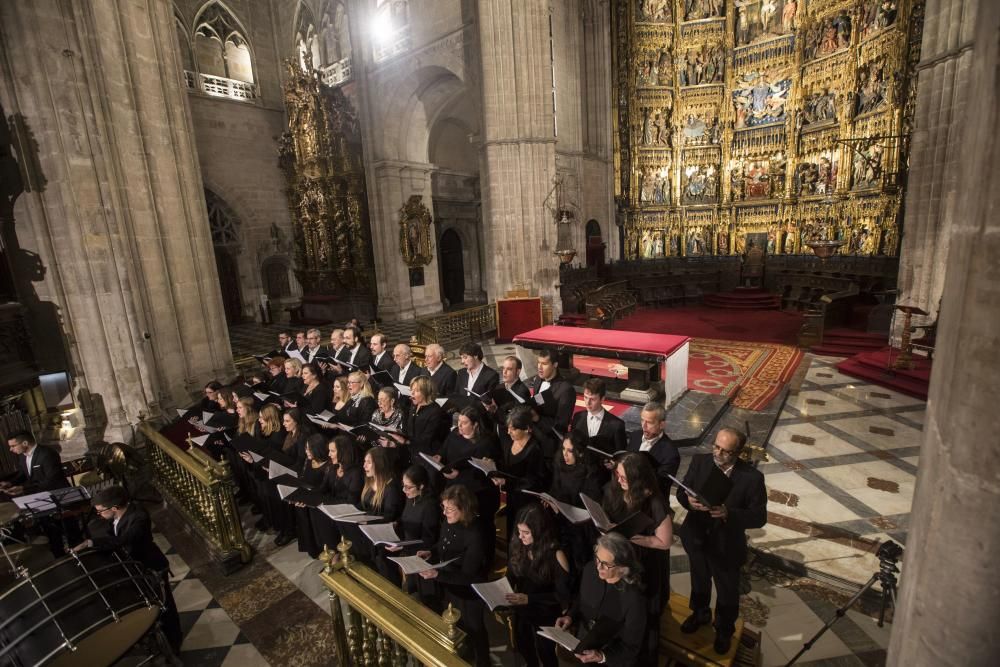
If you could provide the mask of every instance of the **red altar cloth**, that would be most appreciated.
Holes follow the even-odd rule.
[[[568,346],[598,350],[654,355],[667,358],[691,339],[687,336],[636,332],[550,325],[520,334],[514,338],[514,343],[519,344],[530,343],[557,346]]]

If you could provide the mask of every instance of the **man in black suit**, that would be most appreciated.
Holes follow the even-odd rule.
[[[393,377],[393,381],[408,387],[414,378],[427,375],[427,370],[412,362],[412,349],[406,344],[401,343],[394,347],[393,354],[394,366],[390,372]]]
[[[450,396],[455,392],[457,377],[455,370],[445,362],[445,351],[439,344],[431,343],[425,347],[425,367],[438,395],[442,397]]]
[[[482,360],[484,355],[481,346],[477,343],[466,343],[461,347],[459,352],[463,368],[457,372],[456,387],[456,393],[467,397],[469,391],[482,395],[496,387],[499,382],[499,376],[497,372],[484,364]]]
[[[601,378],[593,377],[585,381],[583,385],[583,397],[586,409],[575,414],[571,422],[571,431],[577,433],[587,442],[596,437],[603,441],[604,447],[608,447],[607,453],[612,454],[617,451],[626,451],[627,438],[624,420],[612,414],[603,407],[603,401],[606,395],[606,384]]]
[[[0,489],[11,497],[68,487],[58,452],[48,447],[38,445],[32,435],[27,432],[17,432],[8,436],[7,443],[10,451],[16,458],[16,472],[6,480],[0,483]]]
[[[354,371],[356,366],[360,371],[365,371],[371,363],[371,356],[363,344],[361,332],[353,326],[349,326],[344,329],[343,340],[345,345],[336,358],[339,361],[347,362],[347,364],[333,364],[332,369],[339,375],[344,375]]]
[[[507,390],[523,399],[527,405],[531,398],[530,391],[526,384],[520,379],[522,367],[522,362],[517,356],[509,355],[503,361],[500,368],[501,382]],[[507,424],[507,418],[510,412],[516,405],[512,404],[502,408],[493,401],[487,405],[487,410],[493,414],[496,425],[498,435],[506,434]]]
[[[278,334],[279,345],[277,349],[278,352],[286,356],[288,352],[292,351],[297,349],[295,342],[287,332],[283,331]]]
[[[385,334],[377,333],[372,336],[369,345],[371,361],[370,366],[372,372],[385,371],[390,373],[393,365],[392,355],[388,351],[388,342]]]
[[[710,602],[713,581],[717,592],[714,651],[720,655],[728,652],[739,611],[739,586],[740,570],[747,557],[746,529],[763,527],[767,518],[767,496],[763,475],[750,464],[738,459],[746,440],[743,434],[731,428],[723,428],[716,434],[712,454],[694,455],[684,479],[684,485],[696,490],[706,481],[712,466],[716,466],[732,480],[732,487],[724,503],[714,507],[707,507],[688,495],[682,487],[677,490],[677,499],[688,511],[679,533],[690,560],[691,588],[690,606],[692,613],[681,625],[682,632],[691,633],[711,621]]]
[[[640,414],[641,430],[632,432],[629,437],[628,452],[644,452],[649,456],[664,495],[669,495],[671,483],[668,475],[676,476],[680,465],[680,455],[676,446],[665,433],[665,419],[666,411],[662,404],[655,402],[649,402],[643,408]]]
[[[321,333],[319,329],[313,328],[308,331],[306,335],[307,346],[301,353],[305,361],[302,363],[313,363],[317,355],[325,351],[321,343]]]
[[[532,405],[537,416],[536,425],[543,438],[542,443],[546,464],[551,465],[555,452],[560,448],[563,437],[568,433],[573,411],[576,403],[576,392],[572,385],[560,376],[558,370],[558,359],[555,352],[549,349],[541,349],[536,354],[537,375],[530,379],[527,384],[533,398]],[[555,428],[560,435],[553,433]]]
[[[74,553],[92,547],[102,551],[117,551],[127,558],[138,562],[156,575],[161,583],[164,608],[160,621],[163,632],[175,653],[179,652],[182,639],[180,620],[169,582],[169,561],[153,540],[151,519],[143,507],[129,501],[126,491],[120,486],[111,486],[97,493],[93,500],[93,509],[101,519],[111,524],[106,535],[89,539],[73,548]]]

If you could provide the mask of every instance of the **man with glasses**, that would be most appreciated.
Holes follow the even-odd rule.
[[[738,457],[745,444],[745,435],[731,428],[723,428],[716,434],[712,454],[699,454],[694,456],[684,478],[684,485],[697,490],[707,479],[712,466],[716,466],[732,480],[732,487],[724,503],[713,507],[707,507],[688,495],[683,488],[677,490],[677,499],[688,512],[678,533],[690,560],[691,589],[690,606],[692,613],[681,625],[682,632],[690,634],[711,621],[710,600],[713,581],[717,592],[714,651],[722,656],[729,652],[739,610],[739,584],[740,570],[747,557],[746,529],[762,527],[766,522],[767,498],[763,474]]]
[[[162,631],[175,653],[179,652],[182,639],[180,620],[169,582],[169,561],[153,540],[151,521],[149,515],[141,505],[130,502],[126,490],[120,486],[111,486],[97,493],[93,500],[93,508],[99,517],[110,524],[109,529],[104,536],[93,537],[74,547],[72,552],[78,552],[91,547],[104,551],[117,551],[127,558],[138,562],[156,575],[161,583],[164,606],[161,622]]]

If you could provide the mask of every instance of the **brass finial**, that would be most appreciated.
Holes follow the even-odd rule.
[[[336,561],[336,554],[329,550],[328,545],[324,544],[323,550],[318,558],[324,565],[323,573],[332,574],[334,564]]]
[[[337,549],[340,554],[340,561],[343,567],[347,567],[353,560],[350,554],[350,550],[352,545],[351,541],[347,540],[342,536],[341,540],[337,547]]]
[[[457,631],[456,626],[461,616],[461,612],[453,607],[452,603],[449,602],[447,609],[442,614],[442,618],[448,627],[447,634],[448,638],[454,640],[457,635]]]

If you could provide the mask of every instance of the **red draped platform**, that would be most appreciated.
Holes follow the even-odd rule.
[[[646,372],[651,364],[656,365],[663,380],[668,404],[683,393],[687,387],[688,354],[690,338],[686,336],[551,325],[528,331],[516,336],[513,341],[517,345],[531,349],[550,347],[564,353],[619,360],[628,370],[629,390],[639,390],[634,398],[639,398],[649,387]]]

